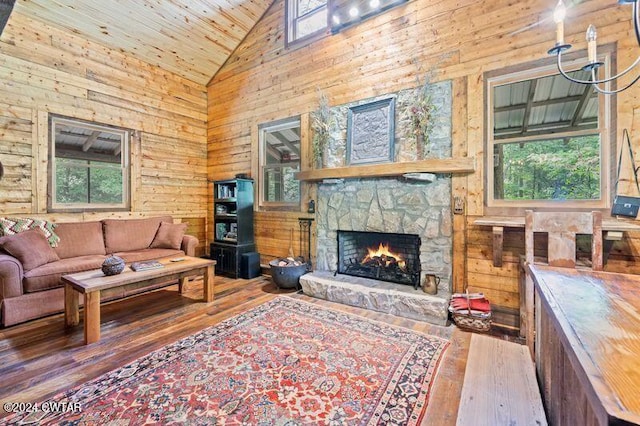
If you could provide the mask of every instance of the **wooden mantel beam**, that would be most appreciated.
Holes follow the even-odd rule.
[[[302,181],[319,181],[325,179],[358,178],[393,176],[401,176],[407,173],[471,173],[475,171],[475,157],[460,157],[458,158],[428,159],[419,161],[363,165],[355,166],[302,171],[295,174],[295,178]]]

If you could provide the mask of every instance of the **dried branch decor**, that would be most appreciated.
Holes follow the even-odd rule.
[[[330,133],[335,124],[336,121],[329,106],[329,102],[327,96],[318,88],[319,102],[319,108],[311,113],[311,125],[313,132],[312,144],[313,150],[313,156],[315,168],[321,168],[325,149],[331,138]]]
[[[418,159],[422,159],[425,152],[428,152],[429,142],[429,135],[433,125],[433,117],[436,111],[436,107],[432,101],[431,94],[429,88],[430,76],[428,72],[425,76],[424,81],[419,87],[415,89],[415,93],[405,109],[404,113],[409,122],[409,133],[416,138],[416,146]],[[417,81],[421,83],[418,76]]]

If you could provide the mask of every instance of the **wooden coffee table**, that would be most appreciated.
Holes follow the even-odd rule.
[[[204,275],[204,302],[212,302],[214,298],[214,266],[217,261],[185,256],[183,261],[171,262],[172,258],[158,259],[164,266],[163,268],[134,272],[127,265],[121,274],[106,277],[101,270],[94,270],[71,274],[62,276],[62,280],[65,285],[65,320],[66,326],[75,326],[79,324],[79,293],[84,294],[84,340],[86,345],[100,340],[100,307],[101,291],[128,291],[154,284],[175,280],[179,280],[179,290],[182,294],[188,276]]]

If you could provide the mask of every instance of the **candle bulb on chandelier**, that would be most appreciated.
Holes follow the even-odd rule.
[[[563,67],[562,54],[573,47],[564,41],[564,21],[566,10],[563,0],[555,0],[557,4],[553,16],[556,26],[556,36],[555,45],[546,52],[557,57],[557,68],[561,75],[573,83],[588,85],[592,86],[595,91],[601,94],[614,95],[630,88],[640,81],[640,73],[630,77],[625,84],[620,84],[614,89],[608,88],[607,84],[624,76],[640,66],[640,55],[625,69],[611,76],[604,69],[603,76],[598,77],[598,69],[606,65],[604,60],[598,60],[597,47],[597,31],[594,25],[589,26],[586,33],[588,56],[588,63],[583,66],[581,70],[589,72],[589,77],[585,79],[573,77]],[[632,5],[631,21],[633,24],[636,41],[640,46],[640,0],[618,0],[619,5]],[[583,2],[581,0],[572,0],[572,5]]]
[[[564,44],[564,21],[566,14],[566,9],[563,0],[559,0],[556,7],[554,11],[554,20],[556,24],[556,45],[560,45]]]
[[[596,49],[597,49],[596,44],[597,34],[596,29],[594,25],[589,25],[589,26],[586,32],[586,39],[588,43],[588,58],[589,62],[593,64],[597,61],[596,56],[597,58]]]

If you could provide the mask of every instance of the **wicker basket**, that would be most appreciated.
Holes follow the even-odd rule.
[[[452,311],[453,320],[458,327],[465,330],[476,332],[488,332],[491,328],[491,312],[480,314],[472,314],[467,311]]]
[[[455,309],[453,306],[453,297],[449,307],[454,323],[460,328],[468,331],[479,332],[488,332],[491,328],[492,311],[484,312],[472,311],[468,309]],[[469,302],[470,296],[468,292],[466,292],[467,306],[470,306]],[[482,297],[483,300],[488,303],[482,294],[477,295]]]

